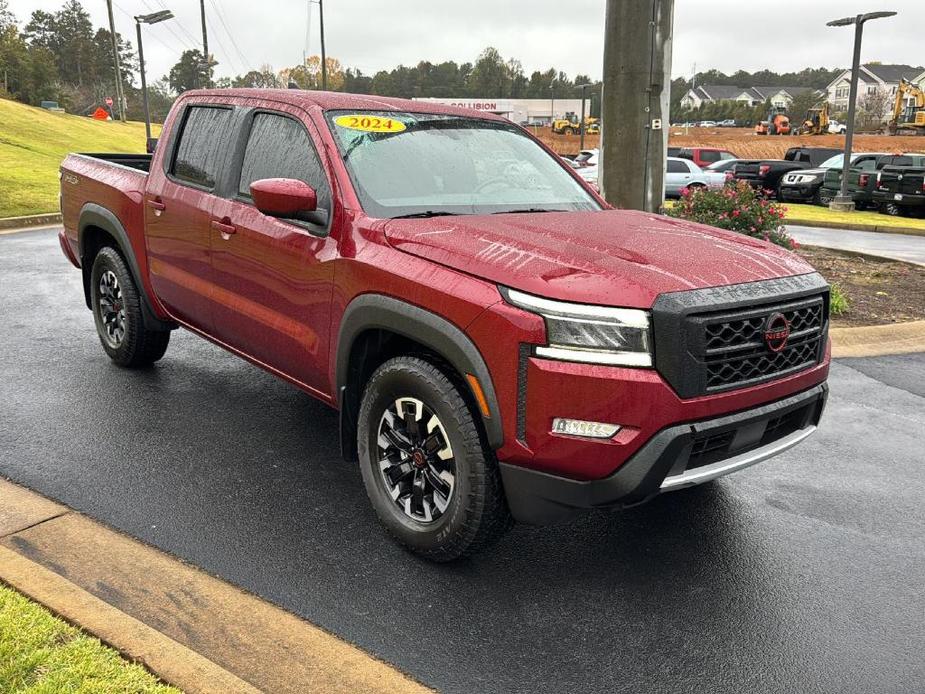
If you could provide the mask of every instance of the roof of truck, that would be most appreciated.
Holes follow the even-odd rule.
[[[484,111],[479,111],[429,102],[398,98],[336,92],[295,89],[235,88],[229,89],[195,90],[185,92],[183,96],[214,96],[226,98],[241,98],[262,99],[298,105],[305,107],[315,106],[325,110],[391,111],[468,116],[475,116],[491,120],[506,121],[503,117]]]

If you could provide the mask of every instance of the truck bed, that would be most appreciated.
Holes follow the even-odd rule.
[[[131,168],[148,173],[153,155],[149,154],[144,154],[104,153],[81,153],[76,156],[87,157]]]

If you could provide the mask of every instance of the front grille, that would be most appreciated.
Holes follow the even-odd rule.
[[[817,272],[769,280],[662,294],[652,307],[653,321],[655,367],[681,398],[691,398],[759,384],[811,368],[823,359],[828,325],[829,289],[825,281]],[[771,346],[766,339],[769,317],[779,312],[789,321],[790,333],[784,348],[777,352],[770,348],[781,346],[772,339]]]
[[[822,295],[783,305],[765,306],[737,312],[692,317],[703,326],[704,337],[702,358],[706,374],[706,390],[710,392],[744,386],[779,377],[810,367],[819,362],[824,323],[824,304]],[[779,352],[772,351],[763,337],[769,317],[780,312],[790,324],[790,336],[785,347]]]

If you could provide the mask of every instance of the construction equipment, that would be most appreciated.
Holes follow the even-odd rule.
[[[804,120],[795,130],[795,134],[800,135],[821,135],[830,133],[829,127],[830,121],[827,102],[823,102],[821,106],[815,106],[808,109]]]
[[[925,135],[925,91],[920,87],[905,79],[901,79],[897,90],[891,117],[886,127],[887,134],[894,135]],[[910,106],[905,103],[908,97],[914,101]]]
[[[580,119],[576,113],[572,112],[567,112],[564,118],[554,119],[552,123],[552,132],[558,134],[575,134],[579,132],[580,128]],[[585,134],[600,133],[600,126],[599,119],[589,116],[584,119]]]
[[[787,135],[791,134],[791,128],[789,118],[783,108],[775,108],[770,111],[767,121],[760,121],[755,128],[756,135]]]

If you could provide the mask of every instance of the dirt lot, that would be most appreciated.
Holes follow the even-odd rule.
[[[889,260],[851,254],[823,248],[806,246],[798,249],[798,253],[817,269],[830,283],[837,283],[850,304],[848,312],[832,319],[835,327],[850,327],[864,325],[877,325],[925,319],[925,267]]]
[[[742,158],[760,158],[764,159],[781,158],[789,147],[802,145],[839,148],[844,146],[844,137],[835,135],[815,136],[756,136],[751,129],[737,128],[690,128],[686,134],[682,129],[672,128],[669,135],[669,143],[673,146],[694,146],[717,147],[728,149]],[[854,140],[854,152],[880,152],[925,151],[925,136],[893,136],[858,134]],[[560,154],[578,154],[580,140],[578,135],[553,135],[549,128],[530,128],[541,140]],[[598,135],[586,135],[585,148],[598,147]]]

